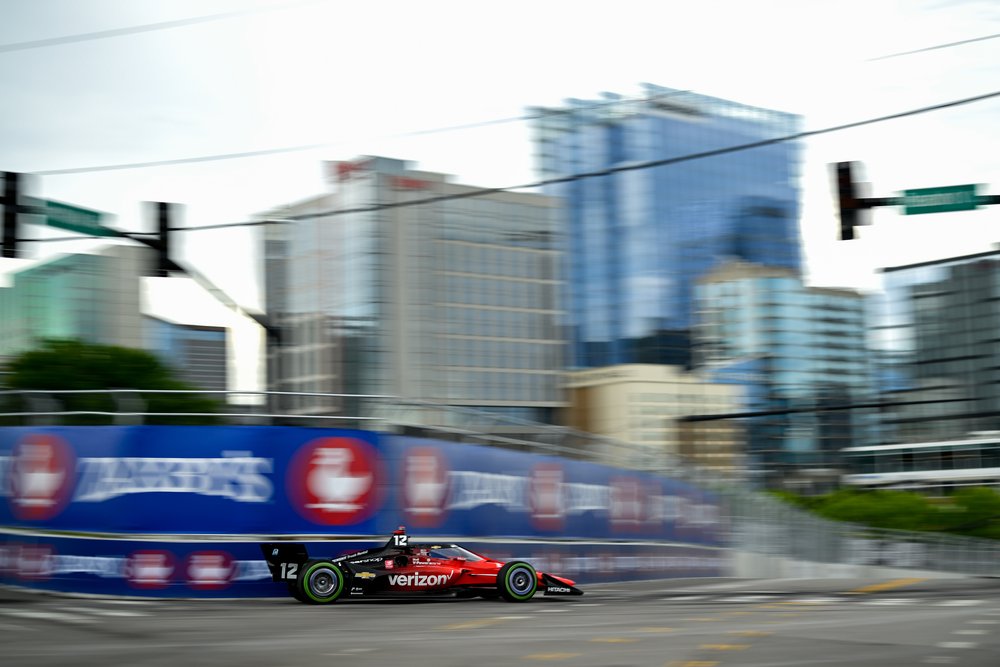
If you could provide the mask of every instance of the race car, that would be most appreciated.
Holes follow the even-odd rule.
[[[583,595],[572,580],[537,571],[531,564],[522,560],[503,562],[477,554],[456,544],[439,543],[413,544],[403,526],[394,531],[384,546],[347,553],[335,558],[311,559],[303,543],[264,543],[260,545],[274,582],[285,583],[290,594],[302,603],[328,604],[347,597],[400,597],[426,595],[453,595],[459,597],[501,598],[513,602],[527,602],[540,590],[547,595]]]

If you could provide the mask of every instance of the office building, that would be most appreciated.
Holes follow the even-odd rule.
[[[0,287],[0,362],[36,347],[45,339],[76,339],[87,343],[149,350],[174,371],[176,377],[200,389],[225,391],[228,387],[227,354],[228,330],[224,327],[192,325],[163,319],[147,311],[143,282],[155,257],[150,248],[115,245],[105,247],[92,254],[70,254],[32,263],[9,274],[6,287]]]
[[[698,317],[694,336],[698,369],[718,371],[752,362],[753,404],[745,406],[746,414],[767,413],[747,420],[748,463],[768,486],[835,484],[841,472],[840,449],[861,444],[871,437],[873,416],[862,410],[840,409],[855,403],[871,401],[874,377],[867,341],[865,296],[852,290],[805,287],[795,271],[785,268],[760,266],[743,262],[726,262],[698,280],[695,290]]]
[[[335,191],[261,214],[260,218],[286,222],[267,225],[264,240],[266,305],[269,317],[283,329],[280,345],[272,346],[268,385],[275,391],[391,396],[475,409],[538,422],[551,422],[561,405],[561,376],[565,365],[561,305],[562,280],[557,242],[557,202],[543,195],[492,191],[455,183],[443,174],[418,171],[403,161],[381,157],[364,157],[348,162],[327,163]],[[284,409],[305,412],[357,414],[358,408],[346,398],[289,396]]]
[[[873,341],[878,353],[881,389],[887,400],[897,404],[886,409],[882,422],[881,442],[885,444],[908,443],[936,440],[961,440],[973,433],[1000,430],[1000,293],[1000,251],[994,251],[882,269],[883,291],[875,301]]]
[[[593,433],[632,446],[616,448],[621,466],[663,470],[680,464],[693,465],[732,477],[743,467],[743,434],[740,425],[731,419],[699,423],[683,421],[683,417],[703,413],[724,414],[735,412],[740,400],[740,387],[711,381],[706,375],[674,366],[643,364],[628,364],[617,366],[576,371],[567,374],[567,425],[576,430]]]
[[[71,254],[36,263],[9,276],[9,286],[0,290],[0,359],[34,348],[41,340],[51,338],[77,339],[92,343],[137,348],[143,347],[143,326],[140,309],[141,297],[141,278],[151,257],[150,249],[124,246],[110,246],[95,254]]]
[[[145,348],[155,353],[161,361],[173,370],[177,378],[195,388],[210,391],[226,391],[228,387],[227,331],[226,327],[194,325],[173,322],[159,317],[145,316],[144,320],[145,338]]]
[[[800,117],[679,90],[647,85],[635,99],[609,93],[599,100],[570,100],[562,107],[532,109],[540,172],[544,179],[570,178],[546,189],[564,203],[566,223],[567,313],[571,368],[587,368],[632,363],[691,364],[692,297],[694,282],[725,257],[799,271],[802,263],[798,230],[799,196],[797,182],[800,147],[796,142],[778,142],[734,152],[726,149],[799,133]],[[695,159],[685,159],[701,153],[714,153]]]

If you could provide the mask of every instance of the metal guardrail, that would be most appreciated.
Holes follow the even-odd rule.
[[[361,428],[396,434],[413,435],[478,444],[605,464],[624,468],[665,474],[703,485],[712,485],[720,480],[719,472],[703,470],[670,453],[569,428],[523,420],[478,410],[386,395],[365,395],[312,392],[106,389],[102,390],[0,390],[0,425],[107,424],[123,425],[169,423],[181,423],[185,420],[210,419],[220,424]],[[150,404],[159,398],[171,396],[213,398],[205,412],[152,410]],[[328,411],[279,409],[283,406],[310,400],[315,403],[325,402],[333,408]]]

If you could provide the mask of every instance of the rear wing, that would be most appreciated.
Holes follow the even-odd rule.
[[[306,546],[301,543],[263,543],[259,545],[268,566],[273,581],[277,582],[295,580],[301,567],[309,558]]]

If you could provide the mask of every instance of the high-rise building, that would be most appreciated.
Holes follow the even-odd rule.
[[[159,317],[145,316],[144,321],[146,349],[152,351],[173,370],[178,379],[196,388],[211,391],[226,391],[228,387],[227,329],[223,327],[185,324],[173,322]]]
[[[156,257],[148,247],[114,245],[90,254],[69,254],[32,263],[9,274],[6,286],[0,287],[0,361],[36,347],[45,339],[76,339],[87,343],[149,350],[169,365],[177,377],[202,390],[228,390],[227,353],[228,330],[224,327],[195,325],[164,320],[145,310],[149,305],[143,295],[143,281]]]
[[[273,391],[392,396],[489,411],[530,421],[550,422],[563,404],[560,382],[564,366],[564,336],[560,328],[562,279],[557,241],[557,202],[543,195],[492,191],[451,182],[446,175],[413,170],[407,162],[381,157],[366,157],[348,162],[327,163],[336,191],[261,214],[262,219],[284,220],[265,227],[265,302],[270,319],[282,329],[280,345],[272,349],[268,385]],[[297,396],[282,408],[303,412],[348,413],[356,408],[343,399],[319,396]]]
[[[11,356],[35,347],[41,340],[49,338],[71,338],[99,344],[141,348],[143,343],[140,281],[151,258],[151,251],[145,247],[111,246],[95,254],[71,254],[44,261],[20,270],[10,276],[10,287],[0,288],[0,358]]]
[[[874,375],[867,343],[866,296],[853,290],[807,287],[793,270],[727,261],[699,279],[695,289],[698,317],[694,337],[698,368],[708,370],[744,366],[753,359],[752,386],[755,405],[746,407],[746,414],[761,413],[767,415],[746,420],[749,463],[772,486],[785,485],[793,480],[799,483],[836,483],[841,470],[839,450],[864,443],[870,435],[872,415],[846,409],[851,403],[871,399]]]
[[[1000,329],[1000,251],[995,251],[883,269],[883,289],[874,308],[873,342],[879,353],[882,396],[896,405],[884,411],[881,440],[886,444],[962,438],[973,432],[1000,430],[1000,347],[997,333]]]
[[[649,84],[636,99],[610,94],[597,101],[569,100],[564,107],[533,109],[539,165],[543,178],[568,180],[550,185],[546,191],[564,201],[566,222],[567,302],[571,368],[584,368],[630,363],[689,364],[693,284],[724,257],[800,271],[798,164],[800,148],[796,142],[781,141],[742,150],[727,150],[800,132],[799,116]]]

